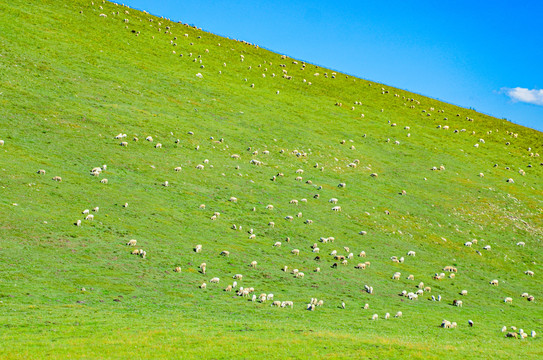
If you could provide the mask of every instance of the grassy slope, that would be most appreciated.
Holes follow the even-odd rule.
[[[109,3],[53,1],[27,2],[17,0],[0,4],[0,138],[6,142],[0,149],[0,280],[1,358],[129,357],[230,358],[234,356],[284,358],[375,356],[384,357],[480,357],[543,356],[539,338],[517,341],[505,339],[499,329],[505,324],[542,332],[541,238],[543,166],[529,153],[543,153],[542,133],[467,110],[392,88],[384,94],[380,85],[307,65],[305,69],[273,53]],[[294,309],[276,309],[222,291],[235,273],[245,274],[240,284],[295,303]],[[364,249],[372,266],[364,272],[353,268],[358,259],[331,270],[333,248],[344,254],[346,245],[356,254]],[[413,291],[420,280],[444,297],[442,303],[428,301],[429,294],[414,302],[396,295],[403,290]],[[309,247],[322,236],[335,236],[335,244],[320,244],[322,261],[317,263]],[[83,209],[100,206],[94,222],[84,221],[80,228],[73,225]],[[146,260],[132,255],[124,243],[133,237],[148,254]],[[431,280],[447,264],[459,268],[456,279]],[[403,319],[371,321],[371,314],[403,311]],[[325,300],[325,306],[312,313],[304,310],[311,296]],[[463,309],[450,306],[462,288],[468,290]],[[411,249],[418,254],[399,265],[389,260],[392,255],[403,256]],[[89,176],[89,169],[106,163],[109,169],[99,178]],[[306,272],[304,280],[280,271],[284,265]],[[197,285],[217,275],[222,283],[202,291]],[[443,318],[458,322],[459,328],[449,331],[438,327]],[[113,137],[120,132],[128,134],[129,144],[125,149]],[[338,198],[343,212],[331,212],[330,197]],[[519,296],[523,291],[535,295],[537,302],[528,302]],[[463,243],[474,238],[481,240],[472,249],[464,247]],[[197,271],[201,261],[209,264],[206,276]],[[287,223],[283,218],[301,211],[303,216]],[[364,283],[375,287],[375,295],[363,293]],[[297,168],[304,169],[303,182],[295,182]],[[309,201],[296,206],[287,202],[303,197]],[[248,163],[253,157],[265,163],[260,168]],[[255,228],[256,240],[248,240],[248,228]],[[279,171],[286,175],[275,182],[268,180]],[[305,158],[291,154],[293,149],[309,153]],[[200,255],[191,250],[197,243],[205,248]],[[354,158],[361,161],[357,168],[346,167]],[[400,281],[390,280],[395,271],[403,273]],[[504,296],[514,297],[513,305],[503,304]],[[259,262],[257,270],[247,267],[253,259]],[[494,278],[501,280],[498,288],[487,283]],[[214,211],[222,213],[217,221],[209,220]],[[244,231],[230,230],[232,224],[243,225]],[[194,167],[209,158],[204,171]],[[293,248],[302,250],[298,258],[289,254]],[[537,273],[532,279],[522,273],[529,269]],[[227,259],[218,255],[224,249],[232,253]],[[442,165],[446,171],[431,171],[430,167]],[[55,174],[64,178],[60,184],[51,180]],[[280,77],[284,68],[293,80]],[[415,274],[415,282],[406,280],[407,274]],[[229,157],[234,153],[242,155],[238,161]],[[277,241],[284,242],[281,248],[271,247]],[[153,135],[154,144],[142,140]],[[226,201],[236,195],[238,204]],[[471,318],[477,327],[466,327]],[[48,174],[35,174],[42,167]],[[337,308],[343,300],[347,309]]]

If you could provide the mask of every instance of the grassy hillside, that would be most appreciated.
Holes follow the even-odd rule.
[[[0,192],[0,323],[1,359],[84,358],[328,358],[480,358],[543,357],[541,338],[507,339],[501,331],[503,325],[543,334],[542,283],[543,192],[543,135],[537,131],[411,93],[338,73],[178,23],[108,2],[46,0],[37,2],[17,0],[0,3]],[[276,301],[294,301],[294,308],[279,308],[235,294],[240,287],[254,288],[256,295],[273,293]],[[419,282],[432,289],[412,301],[400,293],[417,291]],[[446,265],[458,268],[454,278],[433,279]],[[236,274],[244,275],[233,292],[224,291]],[[354,253],[345,266],[331,255],[332,250],[343,256]],[[312,297],[325,301],[313,311],[305,310]],[[443,318],[459,325],[453,329],[440,328]],[[91,168],[107,166],[98,176],[92,176]],[[146,251],[145,258],[130,253],[136,248]],[[366,261],[370,263],[364,271],[354,267]],[[404,257],[404,263],[392,262],[391,256]],[[137,248],[125,245],[131,239],[137,240]],[[463,300],[463,307],[452,306],[453,300]],[[296,279],[293,268],[306,274]],[[95,220],[85,220],[87,208]],[[319,240],[333,236],[333,244]],[[520,296],[526,291],[535,301]],[[321,252],[311,252],[315,242]],[[463,244],[478,239],[470,248]],[[219,276],[220,284],[209,282]],[[496,278],[500,286],[489,285]]]

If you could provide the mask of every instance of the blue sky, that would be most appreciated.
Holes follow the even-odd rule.
[[[223,36],[247,41],[279,53],[366,79],[411,91],[488,114],[543,131],[543,0],[507,1],[467,0],[399,1],[305,1],[293,0],[284,2],[260,0],[247,1],[123,0],[129,6],[152,14],[195,25],[207,31]]]

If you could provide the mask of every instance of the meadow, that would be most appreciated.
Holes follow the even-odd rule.
[[[0,359],[129,358],[199,359],[266,358],[274,359],[341,358],[543,358],[542,283],[543,191],[543,133],[467,109],[293,59],[238,40],[224,38],[187,25],[108,2],[48,0],[34,2],[16,0],[0,3],[0,140],[0,299]],[[277,307],[235,294],[240,287],[255,289],[256,295],[273,293],[276,301],[294,301],[293,309]],[[505,338],[504,326],[533,331],[539,336],[522,339]],[[400,292],[416,292],[420,281],[432,289],[411,301]],[[447,266],[456,267],[455,278],[433,279]],[[335,249],[339,255],[355,254],[344,266],[330,254]],[[233,292],[224,291],[236,274],[244,275]],[[313,311],[305,310],[312,297],[325,301]],[[131,238],[147,256],[132,255]],[[454,329],[441,328],[443,318],[458,324]],[[337,198],[342,211],[332,211],[331,198]],[[98,176],[91,176],[91,169],[108,165]],[[292,268],[306,273],[302,279],[293,276]],[[363,270],[354,267],[367,260],[370,264]],[[463,300],[463,307],[452,306],[453,300]],[[405,257],[402,263],[392,261],[391,256]],[[85,220],[87,208],[95,220]],[[401,272],[400,280],[392,280],[394,272]],[[331,237],[336,241],[324,243],[319,239]],[[219,276],[219,285],[208,281]],[[206,262],[206,274],[198,267]],[[499,287],[488,284],[497,278]],[[311,250],[316,242],[321,252]],[[520,295],[527,292],[534,301]]]

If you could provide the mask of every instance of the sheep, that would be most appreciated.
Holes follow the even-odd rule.
[[[418,295],[414,293],[411,292],[407,294],[407,296],[409,299],[410,300],[418,300]]]
[[[367,266],[363,263],[360,263],[356,265],[355,268],[358,269],[365,269],[366,267]]]
[[[284,301],[281,303],[281,307],[286,308],[284,307],[291,306],[289,307],[293,308],[293,301]]]
[[[526,275],[534,277],[532,276],[534,276],[534,272],[529,270],[528,270],[524,272]]]
[[[181,272],[181,267],[177,266],[174,270],[174,272]]]
[[[304,278],[305,274],[302,272],[297,272],[295,276],[297,278]]]
[[[274,302],[270,305],[273,307],[273,306],[280,307],[281,305],[281,301],[272,301]]]
[[[255,268],[257,267],[257,261],[253,261],[250,263],[250,267]]]
[[[414,251],[409,251],[407,254],[407,256],[414,256],[412,257],[416,256],[416,252]]]
[[[247,238],[251,239],[255,239],[256,237],[256,235],[254,234],[252,234]]]
[[[201,284],[200,287],[202,289],[206,289],[207,286],[205,282]]]
[[[519,242],[515,245],[522,247],[526,246],[525,245],[525,243],[523,242]]]
[[[235,274],[233,277],[233,279],[240,280],[242,280],[243,276],[242,274]]]
[[[514,338],[518,338],[518,337],[517,333],[508,332],[505,336],[506,338],[510,338],[510,337]]]
[[[403,313],[400,311],[399,311],[395,314],[395,318],[398,318],[403,316]]]
[[[316,273],[320,272],[320,268],[318,266],[314,271],[314,272],[318,272]]]
[[[341,183],[337,185],[339,186],[337,187],[344,188],[346,187],[346,183]]]
[[[136,246],[137,242],[137,240],[133,239],[129,240],[126,244],[128,246]]]
[[[200,164],[196,166],[196,169],[201,170],[205,169],[204,168],[204,165]]]
[[[328,201],[333,204],[337,204],[338,200],[337,198],[332,198]]]
[[[497,279],[493,279],[495,280],[490,281],[490,285],[497,286],[499,285],[499,281]]]
[[[424,287],[423,291],[426,292],[431,292],[431,287],[425,286],[427,287]]]
[[[472,245],[472,242],[468,241],[469,242],[464,243],[464,246],[469,247],[473,246]]]
[[[298,256],[300,252],[299,249],[294,249],[290,252],[293,254],[297,256]]]
[[[529,296],[528,296],[527,300],[531,302],[535,301],[535,297],[531,295]]]
[[[273,246],[276,247],[281,247],[281,242],[277,241],[279,242],[275,242]]]
[[[489,245],[487,245],[482,248],[485,250],[490,251],[491,250],[491,246]]]
[[[342,212],[340,211],[342,210],[340,206],[336,206],[331,209],[334,211]]]
[[[509,303],[512,304],[513,300],[511,297],[506,297],[504,300],[505,303]]]
[[[210,282],[211,283],[219,283],[220,281],[221,280],[217,277],[215,277],[211,279]]]
[[[56,176],[51,179],[58,182],[62,182],[62,178],[60,176]]]
[[[94,215],[92,214],[90,214],[86,216],[85,219],[86,220],[90,220],[90,221],[94,220]]]
[[[461,307],[463,306],[463,302],[460,300],[454,300],[453,302],[453,306]]]
[[[0,140],[0,146],[4,146],[4,142],[5,144],[4,140]]]
[[[77,220],[75,224],[77,226],[81,226],[81,222],[82,224],[81,220]]]
[[[293,201],[292,199],[289,203],[291,204],[298,205],[298,200],[293,199]]]
[[[462,290],[460,293],[460,295],[465,296],[469,293],[468,292],[467,290]]]
[[[43,169],[39,169],[37,172],[37,174],[41,174],[42,175],[46,173],[47,172]]]
[[[273,210],[274,208],[274,206],[272,205],[267,205],[266,208],[268,210]]]
[[[401,273],[399,272],[397,272],[393,274],[392,279],[395,280],[399,280],[401,276]]]
[[[420,289],[424,288],[424,284],[425,283],[421,282],[416,286]]]
[[[313,248],[312,252],[315,253],[319,253],[320,251],[321,250],[317,247]]]
[[[238,199],[235,197],[230,197],[228,201],[233,202],[237,202]]]
[[[87,209],[86,209],[82,211],[82,214],[86,215],[89,214],[90,211]]]
[[[202,245],[197,245],[194,247],[194,251],[197,253],[200,253],[202,250]]]
[[[372,317],[373,322],[374,321],[378,320],[378,314],[374,314]]]
[[[286,220],[292,221],[293,220],[293,216],[286,216],[285,219]]]

